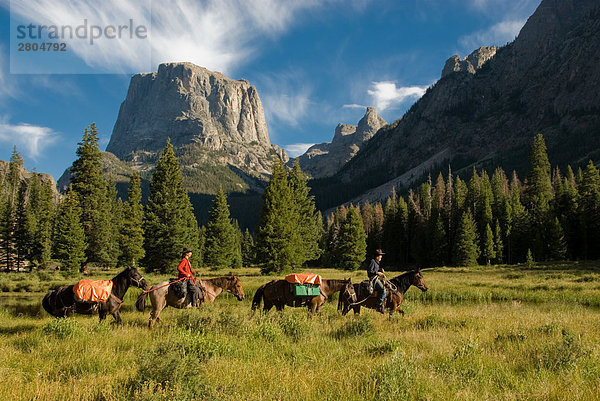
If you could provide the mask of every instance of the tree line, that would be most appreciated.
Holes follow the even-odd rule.
[[[386,251],[385,264],[399,267],[504,263],[516,263],[527,260],[597,259],[600,255],[600,175],[592,162],[576,173],[569,167],[564,175],[557,167],[551,172],[543,136],[534,137],[530,158],[531,170],[522,182],[513,171],[510,180],[501,168],[497,168],[490,178],[485,170],[474,171],[467,182],[449,170],[446,178],[440,173],[435,182],[429,179],[405,197],[392,193],[384,203],[341,206],[323,220],[298,163],[288,170],[281,160],[274,161],[272,175],[264,193],[260,219],[253,235],[247,228],[243,233],[236,220],[231,218],[225,192],[221,188],[215,196],[206,225],[199,227],[188,195],[183,185],[183,175],[171,144],[167,141],[150,180],[150,190],[147,205],[141,203],[140,177],[135,173],[131,176],[127,200],[118,199],[114,183],[103,171],[97,128],[93,124],[86,128],[77,149],[77,158],[71,168],[71,184],[62,199],[56,201],[49,183],[34,173],[29,180],[22,179],[23,159],[15,150],[3,179],[3,190],[0,197],[0,238],[2,262],[8,271],[28,261],[30,267],[44,268],[56,260],[65,272],[78,272],[90,264],[105,266],[143,266],[146,271],[174,272],[184,247],[193,249],[192,264],[214,268],[234,268],[257,264],[263,273],[280,273],[310,264],[351,270],[357,269],[369,254],[380,247]]]
[[[385,263],[401,267],[417,265],[426,266],[516,263],[532,260],[541,261],[598,259],[600,255],[600,175],[592,160],[575,174],[569,165],[564,174],[556,167],[551,171],[543,136],[539,134],[534,138],[529,159],[530,171],[522,181],[514,171],[509,178],[499,166],[489,178],[488,172],[473,170],[470,179],[466,182],[458,176],[454,177],[450,169],[445,179],[440,172],[434,184],[430,178],[405,197],[398,196],[393,192],[384,203],[343,206],[327,217],[324,259],[328,265],[343,267],[351,259],[347,241],[353,237],[362,256],[365,245],[369,254],[376,248],[386,249]],[[356,235],[348,236],[349,230],[358,231],[361,226],[366,233],[365,242]]]

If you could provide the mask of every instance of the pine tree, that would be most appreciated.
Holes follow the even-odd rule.
[[[111,243],[114,239],[112,221],[110,217],[110,207],[107,200],[108,196],[106,192],[107,188],[103,175],[102,164],[102,155],[99,149],[98,141],[99,141],[97,128],[94,123],[84,130],[82,141],[78,144],[77,153],[78,158],[73,163],[71,170],[71,184],[81,209],[81,221],[84,231],[87,245],[86,256],[88,261],[107,265],[111,265]]]
[[[457,239],[455,253],[455,263],[459,266],[472,266],[477,265],[477,260],[479,256],[479,251],[478,238],[476,226],[471,213],[470,210],[466,210],[463,214],[461,218],[457,233]]]
[[[17,218],[18,195],[21,182],[21,173],[24,161],[19,152],[13,146],[13,151],[9,165],[8,171],[4,179],[4,200],[0,218],[0,238],[4,255],[4,265],[7,271],[12,270],[14,266],[15,240],[15,234]]]
[[[26,181],[21,181],[17,199],[17,206],[16,210],[14,236],[16,255],[16,264],[18,269],[23,266],[26,259],[30,261],[33,241],[37,228],[37,221],[36,216],[33,212],[29,197],[29,187]]]
[[[366,256],[366,236],[360,215],[356,207],[350,206],[348,214],[340,229],[338,252],[338,267],[347,270],[356,270],[362,263]]]
[[[178,161],[174,154],[173,147],[169,140],[158,161],[150,183],[150,191],[144,219],[144,228],[145,236],[144,245],[145,255],[143,262],[147,271],[174,272],[180,259],[181,253],[185,246],[193,250],[192,265],[197,259],[196,252],[198,248],[198,228],[189,197],[183,186],[183,180]]]
[[[55,209],[53,198],[52,184],[49,180],[41,181],[39,175],[35,173],[30,182],[31,189],[30,194],[31,211],[37,216],[37,225],[35,234],[32,243],[31,259],[34,265],[41,267],[47,266],[51,259],[52,239],[51,241],[52,231],[52,227]]]
[[[123,223],[124,205],[122,200],[117,197],[117,191],[113,180],[109,178],[105,180],[106,184],[106,188],[105,193],[106,197],[103,203],[104,207],[102,211],[102,220],[109,224],[102,231],[107,233],[110,237],[103,241],[106,251],[104,252],[105,258],[103,262],[107,266],[116,267],[121,256],[121,249],[119,245],[120,241],[119,239]]]
[[[237,245],[236,237],[237,233],[234,230],[230,216],[229,208],[226,196],[222,189],[219,189],[213,202],[209,215],[209,219],[206,225],[205,238],[204,261],[205,265],[215,268],[219,268],[232,267]]]
[[[548,234],[548,241],[547,246],[548,248],[546,252],[551,260],[564,260],[567,250],[566,244],[562,227],[557,217],[555,217],[549,225],[547,230]]]
[[[143,230],[144,214],[143,207],[141,203],[141,180],[136,171],[131,176],[127,195],[128,201],[123,204],[123,218],[119,238],[119,249],[120,247],[119,265],[137,267],[140,260],[144,257],[145,253],[143,246],[144,240],[144,228]]]
[[[234,232],[234,239],[235,241],[234,246],[234,250],[232,264],[232,268],[236,269],[237,268],[241,268],[243,265],[242,251],[241,247],[242,247],[243,234],[236,219],[232,219],[232,224]]]
[[[298,215],[298,229],[301,240],[298,246],[299,253],[295,262],[296,265],[301,265],[306,261],[318,259],[323,251],[318,245],[323,234],[323,225],[321,219],[317,217],[316,209],[314,201],[314,196],[309,195],[310,189],[307,185],[306,177],[300,168],[298,159],[296,159],[293,167],[289,174],[289,181],[293,196],[293,201]]]
[[[545,230],[550,220],[550,205],[553,198],[553,193],[550,175],[550,165],[546,151],[545,143],[542,134],[537,134],[534,139],[529,160],[531,169],[527,177],[527,183],[524,194],[524,202],[530,217],[533,251],[539,260],[543,260],[546,257],[545,252],[545,243],[547,243],[547,235]]]
[[[600,173],[591,160],[590,160],[583,173],[580,188],[580,203],[579,208],[580,220],[580,224],[582,231],[582,256],[586,259],[597,259],[600,255]]]
[[[484,231],[482,242],[482,248],[481,255],[486,265],[490,265],[492,259],[495,259],[496,255],[495,251],[493,234],[489,224],[486,224]]]
[[[55,221],[53,238],[54,250],[53,248],[54,257],[60,261],[63,269],[64,270],[74,275],[78,272],[81,266],[86,259],[85,252],[86,247],[84,230],[81,224],[81,210],[75,192],[70,187],[63,201],[59,206],[57,216]]]
[[[272,176],[263,195],[263,204],[260,218],[256,233],[256,239],[257,261],[263,265],[261,271],[265,273],[286,271],[298,265],[298,255],[302,254],[300,247],[301,238],[299,228],[299,214],[296,209],[293,191],[287,177],[283,162],[279,160],[273,164]]]
[[[504,243],[502,237],[502,233],[500,224],[498,219],[496,219],[494,231],[494,244],[495,262],[498,264],[503,263],[504,259],[503,255],[504,249]]]
[[[252,266],[255,262],[255,250],[254,239],[252,235],[246,227],[243,235],[241,247],[242,257],[242,262],[243,266]]]

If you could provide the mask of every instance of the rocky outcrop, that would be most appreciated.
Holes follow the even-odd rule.
[[[590,159],[600,160],[600,87],[600,3],[596,0],[543,0],[512,43],[497,49],[495,55],[472,73],[460,67],[454,72],[454,64],[450,63],[443,77],[421,97],[399,121],[383,128],[331,179],[313,186],[313,192],[317,199],[329,195],[328,204],[319,204],[320,208],[327,209],[355,198],[361,194],[403,175],[445,151],[450,157],[439,166],[432,166],[429,170],[433,176],[451,166],[453,172],[468,171],[473,167],[491,169],[501,165],[507,173],[515,169],[521,177],[529,170],[528,155],[532,138],[539,133],[544,135],[551,163],[564,169],[568,163],[575,167],[583,165]],[[416,178],[421,183],[426,177]],[[332,194],[340,194],[334,200]]]
[[[57,203],[61,196],[58,191],[56,183],[54,179],[51,175],[43,173],[31,172],[22,167],[19,171],[19,179],[22,183],[23,181],[27,182],[34,176],[34,174],[38,176],[40,180],[44,183],[49,183],[53,193],[53,199]],[[10,162],[0,160],[0,182],[4,182],[6,176],[9,170]]]
[[[496,54],[497,49],[494,45],[490,47],[481,47],[473,52],[468,56],[461,60],[459,56],[455,55],[447,60],[443,69],[441,77],[443,78],[452,73],[462,71],[473,74],[485,64],[490,59]]]
[[[372,107],[368,107],[364,116],[357,125],[338,124],[335,130],[332,142],[323,143],[311,146],[303,155],[298,157],[299,163],[302,169],[314,178],[321,178],[333,175],[358,152],[363,144],[374,136],[380,128],[387,124],[382,118],[377,115],[376,109]]]
[[[218,165],[230,165],[251,175],[266,177],[270,172],[273,159],[278,156],[287,161],[287,156],[282,149],[270,143],[262,105],[256,89],[245,80],[232,80],[217,72],[213,72],[190,63],[167,63],[159,65],[158,72],[147,74],[137,74],[132,77],[127,96],[120,109],[107,150],[122,160],[138,163],[142,160],[151,162],[147,156],[161,152],[169,138],[176,151],[182,147],[205,151],[207,160],[213,160],[216,153],[220,154]]]

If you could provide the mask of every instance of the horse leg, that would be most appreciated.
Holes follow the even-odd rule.
[[[116,311],[112,313],[112,316],[115,318],[116,324],[121,325],[123,324],[120,315],[120,311],[117,309]]]

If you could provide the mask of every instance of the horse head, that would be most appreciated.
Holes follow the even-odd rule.
[[[356,302],[357,300],[357,296],[353,285],[350,277],[343,281],[345,281],[346,282],[343,288],[343,292],[340,298],[343,296],[352,303]]]
[[[132,267],[128,267],[126,271],[127,277],[131,285],[135,286],[135,287],[144,289],[145,290],[147,289],[148,285],[146,281],[136,268]]]
[[[239,301],[242,301],[245,297],[241,283],[238,277],[233,275],[229,276],[231,277],[227,277],[227,281],[228,285],[227,290],[228,291],[234,295]]]
[[[420,270],[419,268],[418,270],[414,271],[410,278],[411,285],[412,285],[418,288],[422,291],[425,292],[428,290],[428,286],[424,279]]]

